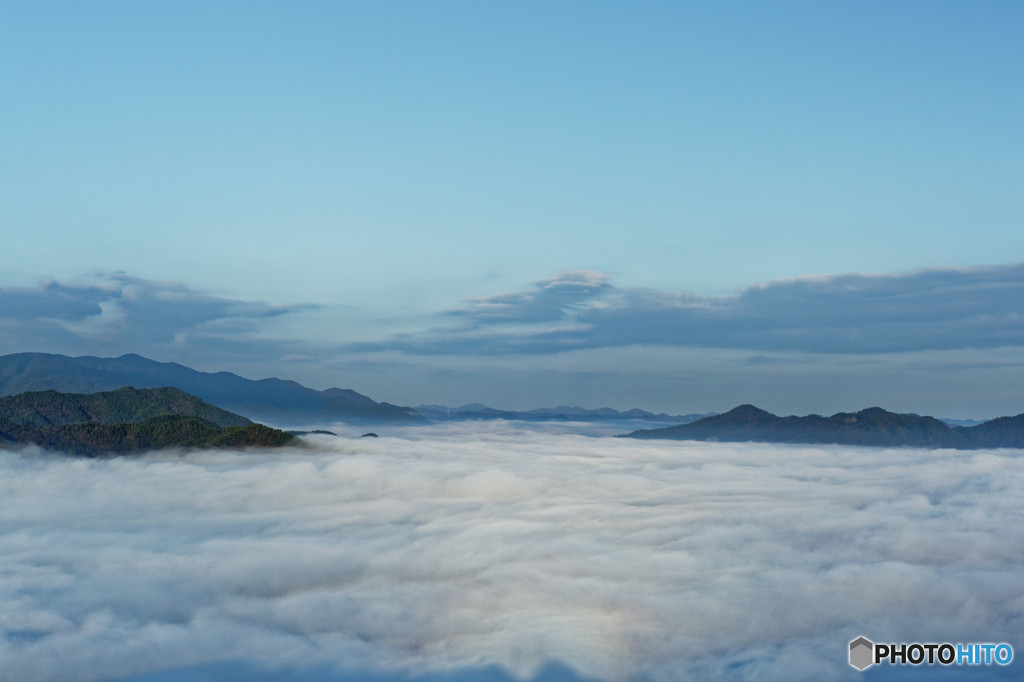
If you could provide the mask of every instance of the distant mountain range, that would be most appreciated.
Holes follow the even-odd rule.
[[[350,389],[331,388],[320,392],[277,377],[253,381],[228,372],[209,373],[196,371],[176,363],[162,363],[132,353],[116,358],[77,357],[40,353],[20,353],[0,357],[0,397],[45,390],[81,394],[111,391],[124,387],[149,388],[173,386],[215,406],[261,421],[296,425],[327,421],[354,423],[424,423],[428,421],[501,419],[533,421],[643,421],[668,423],[671,427],[633,431],[625,437],[796,443],[830,443],[889,446],[894,445],[952,448],[1024,447],[1024,415],[1005,417],[973,425],[911,414],[898,414],[875,408],[831,416],[779,417],[747,404],[723,414],[670,415],[637,409],[622,411],[609,408],[589,409],[567,406],[520,411],[500,410],[476,402],[458,407],[422,404],[415,409],[377,402]],[[210,422],[210,416],[194,415]]]
[[[54,390],[69,393],[87,393],[112,390],[126,386],[141,388],[174,386],[211,403],[258,420],[279,423],[307,424],[322,421],[342,421],[352,423],[370,423],[383,422],[412,423],[426,421],[497,419],[548,421],[642,420],[675,424],[689,423],[708,414],[671,415],[635,409],[621,412],[610,408],[588,409],[566,406],[520,411],[500,410],[476,403],[455,407],[423,405],[414,409],[375,401],[350,389],[331,388],[323,391],[307,388],[293,381],[276,378],[250,380],[228,372],[209,373],[197,371],[176,363],[159,362],[130,353],[117,358],[75,357],[42,353],[19,353],[0,357],[0,397],[30,391]]]
[[[68,394],[55,391],[27,392],[0,398],[0,443],[36,444],[49,449],[87,456],[124,454],[173,447],[267,447],[283,445],[295,439],[290,434],[259,424],[210,404],[179,389],[170,387],[141,389],[127,388],[90,394]]]
[[[661,413],[657,414],[639,409],[620,411],[610,408],[587,409],[569,406],[561,406],[553,408],[542,408],[526,411],[511,411],[492,408],[479,403],[472,403],[458,407],[449,407],[441,405],[420,405],[415,408],[418,413],[433,420],[471,420],[498,419],[540,421],[593,421],[616,420],[640,420],[678,424],[691,422],[710,415],[706,414],[672,415]]]
[[[258,420],[276,423],[310,423],[314,421],[379,422],[414,422],[424,420],[415,410],[375,401],[352,390],[336,388],[319,391],[305,387],[293,381],[274,378],[250,380],[228,372],[208,373],[193,370],[180,364],[157,362],[132,353],[116,358],[78,357],[39,353],[20,353],[0,357],[0,397],[30,391],[54,390],[67,393],[89,393],[112,390],[127,386],[142,388],[173,386],[221,407]]]
[[[908,446],[934,448],[976,449],[983,448],[1024,448],[1024,414],[1013,417],[1001,417],[970,427],[952,427],[934,417],[894,413],[875,407],[852,413],[838,413],[830,417],[817,415],[780,417],[750,405],[742,405],[726,413],[671,427],[635,431],[623,437],[635,438],[739,442],[807,443],[875,446]]]

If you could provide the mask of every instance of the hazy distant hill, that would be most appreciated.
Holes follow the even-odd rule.
[[[838,413],[830,417],[817,415],[780,417],[750,405],[742,405],[726,413],[667,428],[634,431],[626,436],[634,438],[747,442],[813,443],[876,446],[904,446],[970,449],[977,448],[1024,447],[1024,414],[1013,417],[1003,417],[972,427],[951,427],[933,417],[889,412],[877,407],[854,413]]]
[[[632,409],[624,412],[609,408],[588,409],[569,406],[561,406],[553,408],[542,408],[526,411],[512,411],[495,409],[479,403],[472,403],[458,407],[449,407],[442,405],[420,405],[415,408],[417,412],[431,419],[442,420],[448,419],[457,420],[502,419],[538,421],[592,421],[615,420],[640,420],[669,422],[674,424],[687,423],[708,416],[708,414],[670,415],[663,413],[658,414],[638,409]]]
[[[75,393],[109,391],[123,386],[148,387],[174,386],[209,402],[256,419],[274,422],[303,422],[330,420],[362,422],[377,421],[414,421],[423,418],[413,410],[375,401],[352,390],[335,388],[319,391],[305,387],[295,382],[276,378],[250,380],[228,372],[209,373],[196,371],[176,363],[161,363],[133,354],[115,358],[77,357],[39,353],[20,353],[0,357],[0,396],[30,391],[54,390]]]
[[[51,449],[82,455],[120,454],[171,447],[195,447],[214,446],[231,447],[284,445],[294,439],[290,434],[259,424],[210,404],[173,387],[142,389],[126,387],[114,391],[91,394],[68,394],[55,391],[29,392],[0,398],[0,442],[33,443]]]

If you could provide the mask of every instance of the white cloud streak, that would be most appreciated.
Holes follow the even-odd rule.
[[[67,459],[38,453],[0,453],[0,658],[8,678],[30,682],[126,679],[227,679],[241,667],[248,679],[427,680],[821,680],[859,679],[845,661],[846,642],[862,634],[878,641],[1020,641],[1024,630],[1024,480],[1018,451],[964,452],[631,441],[523,431],[499,422],[406,430],[378,439],[318,438],[317,449],[258,454],[199,452],[104,460]]]

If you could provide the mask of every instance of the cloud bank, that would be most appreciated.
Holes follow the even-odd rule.
[[[632,441],[521,431],[503,422],[406,430],[378,439],[319,438],[316,448],[272,455],[202,452],[104,460],[66,459],[33,452],[0,454],[0,654],[6,678],[27,682],[113,680],[539,680],[845,680],[915,679],[912,671],[855,671],[846,664],[846,643],[862,634],[876,641],[1007,641],[1019,650],[1024,632],[1024,480],[1018,451],[965,452]],[[927,679],[1012,679],[1021,664],[1005,669],[927,670]]]
[[[65,283],[49,280],[36,287],[0,287],[0,345],[17,350],[39,350],[42,342],[58,352],[80,352],[84,348],[134,352],[173,348],[201,350],[207,348],[245,352],[246,347],[254,345],[252,337],[270,319],[309,309],[309,305],[275,306],[264,303],[221,298],[176,282],[153,281],[114,272],[84,283]],[[280,344],[262,338],[256,345],[271,347],[280,353]]]
[[[871,353],[1021,346],[1024,331],[1024,264],[989,267],[932,269],[892,275],[852,274],[812,276],[757,284],[731,296],[709,296],[613,286],[606,275],[592,271],[568,271],[540,281],[525,291],[471,299],[468,306],[448,313],[464,322],[461,326],[442,327],[421,335],[402,335],[380,344],[364,344],[362,348],[391,349],[413,354],[472,354],[542,353],[643,344],[771,351],[804,351],[824,353]]]
[[[607,274],[591,270],[570,270],[544,278],[522,291],[469,298],[464,306],[436,314],[444,323],[426,331],[413,329],[379,340],[310,344],[299,338],[274,340],[262,333],[278,318],[317,309],[303,303],[287,306],[221,298],[176,282],[157,282],[114,273],[82,285],[48,281],[34,288],[0,288],[0,343],[12,347],[45,337],[51,345],[117,347],[135,352],[151,347],[218,350],[268,358],[307,353],[399,351],[409,355],[457,355],[552,354],[566,351],[648,345],[772,352],[792,351],[837,354],[865,354],[1020,347],[1024,342],[1024,264],[988,267],[931,269],[899,274],[843,274],[799,277],[753,285],[733,295],[715,296],[615,286]]]
[[[345,305],[279,305],[220,297],[177,282],[155,282],[121,274],[107,275],[86,283],[46,282],[37,287],[0,289],[0,353],[31,351],[110,357],[132,352],[209,371],[231,371],[254,379],[279,375],[319,389],[339,385],[397,405],[482,403],[510,410],[561,404],[673,412],[723,411],[747,401],[779,414],[850,411],[872,406],[952,417],[988,418],[1024,412],[1019,389],[1024,373],[1024,264],[982,268],[938,269],[891,275],[856,274],[811,276],[754,285],[727,297],[616,286],[611,275],[591,270],[565,270],[515,292],[476,297],[446,311],[408,311],[390,316]]]

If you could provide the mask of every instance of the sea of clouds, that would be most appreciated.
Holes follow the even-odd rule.
[[[0,680],[22,682],[287,680],[616,682],[635,680],[854,680],[1019,679],[1022,660],[1005,667],[947,669],[876,666],[861,674],[847,664],[848,641],[862,635],[876,642],[1008,642],[1024,657],[1024,451],[960,451],[645,441],[576,435],[501,421],[400,429],[380,438],[309,436],[310,446],[271,452],[194,451],[156,453],[137,458],[75,459],[34,450],[0,452]]]

